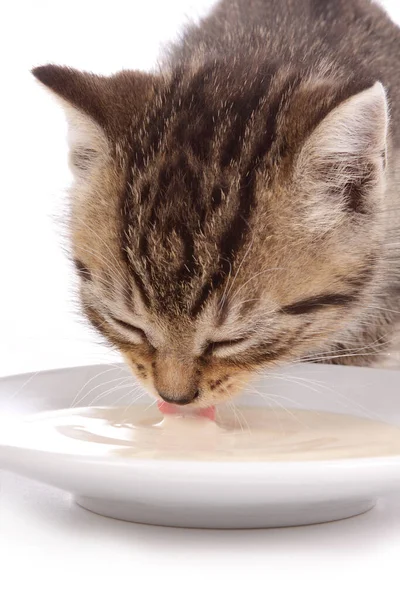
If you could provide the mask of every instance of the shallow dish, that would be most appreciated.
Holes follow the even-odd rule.
[[[378,456],[329,460],[241,461],[178,460],[137,458],[119,452],[109,453],[116,440],[107,440],[107,431],[99,442],[83,441],[81,433],[93,426],[75,424],[80,431],[79,440],[61,432],[50,413],[31,417],[36,412],[70,408],[72,401],[78,397],[80,407],[89,405],[108,390],[107,405],[120,404],[125,393],[114,389],[115,371],[105,365],[38,373],[7,378],[0,381],[0,467],[58,487],[72,493],[81,506],[99,514],[137,522],[173,526],[219,528],[246,528],[300,525],[336,520],[362,513],[373,507],[379,497],[400,488],[400,456]],[[256,388],[261,395],[245,394],[237,402],[237,406],[263,406],[274,398],[289,409],[298,408],[335,412],[377,419],[396,425],[400,425],[400,412],[397,399],[400,380],[400,372],[318,365],[304,365],[296,368],[287,368],[259,381]],[[92,382],[81,393],[77,392],[92,378]],[[151,399],[143,397],[140,401],[148,405]],[[44,438],[43,431],[52,434]]]

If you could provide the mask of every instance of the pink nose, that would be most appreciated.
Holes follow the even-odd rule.
[[[194,400],[198,397],[199,394],[197,390],[192,396],[181,396],[177,397],[173,396],[167,396],[159,392],[158,392],[163,401],[164,401],[171,404],[184,405],[190,404]]]

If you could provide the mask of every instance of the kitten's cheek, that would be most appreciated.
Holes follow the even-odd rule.
[[[226,402],[240,394],[243,390],[248,382],[250,377],[246,377],[241,376],[241,377],[236,379],[232,377],[225,385],[223,391],[216,395],[216,400],[222,402]]]
[[[136,368],[130,363],[129,365],[133,378],[148,392],[150,396],[158,398],[158,394],[154,386],[152,374],[148,371],[141,371]]]
[[[159,398],[159,396],[156,389],[154,385],[151,377],[146,379],[137,378],[142,387],[144,388],[149,395],[150,396],[154,398]]]

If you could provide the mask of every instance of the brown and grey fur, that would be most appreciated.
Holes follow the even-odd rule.
[[[400,31],[377,5],[361,0],[222,0],[207,19],[187,30],[179,44],[170,48],[160,71],[148,74],[128,70],[108,78],[52,65],[35,68],[34,75],[60,98],[70,123],[71,164],[76,180],[71,195],[70,231],[73,257],[81,280],[82,307],[92,324],[119,349],[145,386],[173,402],[213,404],[238,390],[251,372],[286,361],[311,359],[352,364],[373,364],[388,349],[400,315],[400,197]]]

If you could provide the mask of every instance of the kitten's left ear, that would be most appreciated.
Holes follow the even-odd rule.
[[[388,107],[385,91],[381,83],[377,82],[371,87],[351,97],[332,110],[317,127],[304,144],[299,156],[296,169],[297,177],[314,206],[317,217],[329,201],[330,211],[338,217],[344,213],[368,213],[372,202],[382,194],[386,156],[386,148],[388,125]]]
[[[135,117],[141,110],[152,90],[153,76],[135,71],[123,71],[109,77],[81,71],[67,67],[50,64],[34,68],[31,73],[54,94],[64,109],[69,127],[69,141],[71,153],[71,164],[76,174],[81,174],[97,159],[106,156],[112,143],[121,139]]]

